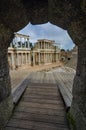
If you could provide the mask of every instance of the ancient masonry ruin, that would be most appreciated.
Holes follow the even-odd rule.
[[[33,48],[33,49],[32,51],[30,47],[29,36],[21,34],[15,33],[15,36],[8,49],[8,61],[10,69],[17,69],[21,67],[24,67],[29,65],[33,65],[48,64],[54,63],[60,60],[60,49],[56,43],[55,45],[55,41],[51,40],[43,39],[38,40],[37,43],[36,42]],[[17,38],[19,38],[19,41],[17,41]],[[24,41],[21,40],[24,39]]]

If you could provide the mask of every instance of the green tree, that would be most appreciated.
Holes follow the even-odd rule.
[[[65,49],[62,49],[60,50],[65,52]]]
[[[33,44],[31,42],[29,44],[32,51],[33,47]]]

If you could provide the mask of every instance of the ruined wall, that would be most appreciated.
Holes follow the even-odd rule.
[[[26,14],[25,10],[23,6],[19,1],[20,0],[14,1],[16,0],[11,0],[5,1],[7,0],[1,0],[0,3],[0,128],[5,125],[11,114],[13,107],[11,92],[11,86],[9,74],[8,62],[7,55],[7,51],[8,51],[7,49],[13,37],[13,33],[23,27],[28,23],[28,20],[26,20]],[[21,19],[22,17],[22,21]]]
[[[2,125],[2,122],[6,122],[12,110],[12,104],[10,96],[11,94],[11,88],[9,74],[7,59],[7,49],[11,40],[13,37],[13,33],[17,31],[26,25],[30,21],[34,24],[44,23],[48,21],[65,29],[67,29],[75,44],[77,44],[79,49],[78,63],[76,76],[74,80],[73,94],[74,96],[72,106],[70,112],[71,118],[72,116],[73,121],[76,126],[78,130],[85,130],[86,128],[86,101],[85,103],[86,95],[86,79],[86,29],[85,19],[86,15],[86,0],[36,0],[9,0],[1,0],[0,3],[0,60],[1,58],[0,67],[0,125]],[[5,113],[4,116],[3,115],[2,117],[3,113]],[[7,118],[5,118],[6,116],[7,114]]]

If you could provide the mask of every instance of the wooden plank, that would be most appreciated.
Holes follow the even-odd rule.
[[[66,114],[65,110],[64,105],[60,96],[57,85],[49,82],[51,81],[49,80],[53,81],[54,79],[52,75],[46,74],[45,78],[43,73],[43,76],[41,79],[40,77],[41,73],[37,74],[37,78],[35,78],[36,74],[35,72],[35,76],[33,73],[33,77],[31,79],[31,83],[27,85],[27,87],[24,93],[21,98],[20,102],[17,105],[12,116],[7,125],[5,130],[19,130],[25,130],[23,129],[30,130],[58,130],[68,130],[68,128],[66,120]],[[44,76],[45,80],[45,83],[39,83],[40,78],[41,80],[41,82]],[[36,83],[32,83],[34,79],[36,79]]]
[[[64,108],[65,107],[61,104],[50,104],[46,103],[48,104],[43,103],[39,103],[31,102],[28,103],[28,102],[21,101],[21,103],[19,103],[19,107],[25,108],[24,107],[30,108],[34,107],[32,108],[37,108],[44,109],[42,108],[47,109],[53,109],[58,110],[59,109],[63,110]]]
[[[72,93],[67,87],[67,85],[68,81],[65,81],[64,83],[62,75],[59,75],[59,79],[61,80],[60,83],[63,90],[64,88],[64,90],[68,96],[71,101],[72,99]],[[71,87],[71,86],[70,85],[70,87]]]
[[[61,74],[56,75],[58,74],[56,73],[54,73],[55,78],[57,82],[59,89],[64,101],[67,109],[70,108],[72,101],[72,93],[67,89],[66,84],[68,83],[64,84],[63,81]]]
[[[72,90],[71,92],[69,88],[71,88],[71,84],[68,88],[68,79],[66,79],[65,83],[64,81],[65,79],[61,74],[59,75],[61,80],[60,84],[62,84],[63,88],[63,90],[64,88],[66,92],[71,101],[72,101]]]
[[[27,130],[27,129],[18,128],[19,127],[15,128],[17,127],[11,127],[9,126],[4,129],[6,130]],[[28,129],[29,130],[30,130],[32,129]]]
[[[33,91],[37,92],[35,91],[40,92],[52,92],[52,93],[56,92],[56,90],[51,88],[49,88],[43,87],[45,88],[41,87],[43,88],[37,87],[29,87],[26,89],[30,92],[35,92]]]
[[[34,130],[32,129],[37,130],[43,129],[41,130],[57,130],[57,126],[58,128],[58,130],[66,130],[64,129],[68,130],[67,125],[62,124],[61,122],[59,123],[53,124],[55,123],[42,122],[38,122],[26,120],[18,119],[11,119],[9,124],[7,126],[21,128],[26,129],[30,129]]]
[[[27,77],[21,84],[18,88],[17,86],[17,89],[12,93],[13,99],[13,103],[16,104],[17,103],[24,92],[27,86],[29,81]]]
[[[59,110],[55,109],[49,109],[39,108],[41,109],[31,107],[27,108],[28,107],[23,108],[25,107],[21,108],[23,107],[20,108],[19,105],[15,110],[15,112],[20,112],[25,113],[25,112],[29,113],[27,112],[32,113],[37,113],[38,115],[41,114],[47,115],[45,114],[50,115],[59,116],[57,115],[61,116],[61,115],[65,117],[65,114],[64,109],[57,109]]]
[[[64,116],[60,116],[56,117],[58,116],[52,116],[54,115],[50,116],[50,115],[39,114],[39,116],[35,113],[27,113],[17,112],[13,115],[13,119],[18,119],[22,120],[20,119],[25,120],[33,121],[40,122],[45,122],[57,124],[58,123],[67,124],[66,119],[65,120]],[[59,118],[58,119],[58,117],[59,117]]]
[[[54,104],[64,104],[60,101],[62,100],[56,100],[44,99],[32,98],[28,97],[30,98],[26,97],[22,97],[21,101],[30,102],[34,102],[32,103],[36,102],[34,103],[40,103],[41,105],[41,103]]]

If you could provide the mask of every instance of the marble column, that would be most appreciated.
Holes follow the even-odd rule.
[[[48,56],[49,62],[47,63],[50,63],[50,54],[48,52]]]
[[[39,53],[39,66],[40,64],[40,51]]]
[[[45,54],[45,64],[46,62],[46,52]]]
[[[55,52],[56,58],[55,62],[57,62],[57,52],[56,54]]]
[[[16,38],[16,35],[14,40],[15,42],[16,48],[18,48],[17,36]]]
[[[41,50],[42,48],[42,41],[41,43]]]
[[[46,41],[44,44],[44,49],[46,49]]]
[[[27,53],[25,53],[26,61],[26,65],[27,63]]]
[[[33,52],[33,65],[35,65],[35,52]]]
[[[27,53],[27,63],[29,63],[29,53]]]
[[[22,38],[20,37],[21,49],[22,47]]]
[[[51,64],[52,62],[52,56],[53,54],[51,52]]]
[[[31,54],[29,52],[29,64],[31,64]]]
[[[16,65],[17,69],[19,65],[19,60],[18,53],[16,53]]]
[[[31,63],[31,55],[30,51],[28,56],[29,62],[30,65]]]
[[[41,49],[43,49],[42,46],[42,41],[41,44]]]
[[[27,38],[28,48],[30,48],[29,42],[29,38]]]
[[[39,50],[40,48],[40,42],[38,43],[39,45]]]
[[[49,50],[50,48],[50,43],[49,45]]]
[[[48,50],[49,48],[49,42],[48,44]]]
[[[44,50],[45,48],[45,41],[44,43]]]
[[[11,66],[13,70],[14,68],[14,55],[15,54],[11,53]]]
[[[45,63],[45,51],[44,53],[44,65]]]
[[[47,52],[46,54],[46,64],[47,62]]]
[[[58,61],[58,57],[59,53],[57,53],[57,56],[56,61]]]
[[[46,64],[48,61],[48,53],[46,53],[46,58],[47,56],[46,60]]]
[[[21,53],[21,63],[23,66],[23,53]]]
[[[24,38],[25,46],[25,48],[27,48],[26,43],[26,38]]]
[[[46,47],[48,50],[47,44],[46,42]]]

